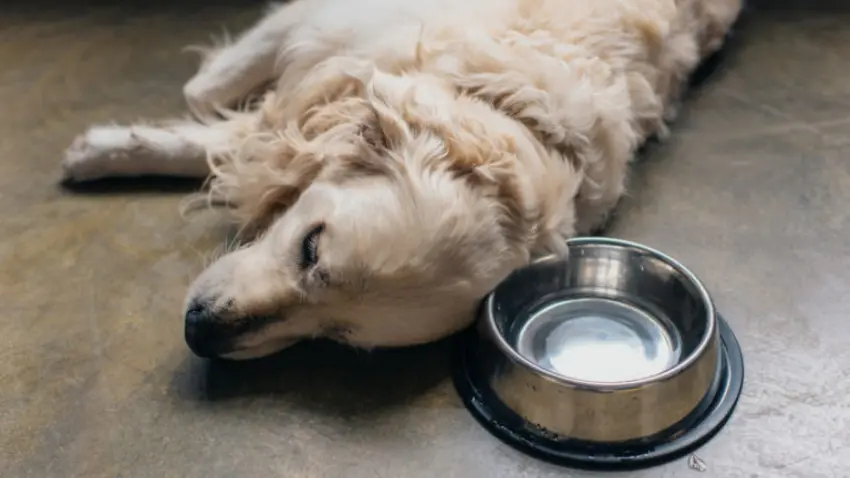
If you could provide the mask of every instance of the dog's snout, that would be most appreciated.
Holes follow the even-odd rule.
[[[188,346],[197,356],[205,358],[213,357],[221,353],[227,345],[230,334],[227,333],[227,328],[213,312],[210,307],[196,302],[188,308],[185,315],[185,340]]]

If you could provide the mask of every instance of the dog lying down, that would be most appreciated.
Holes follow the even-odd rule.
[[[663,135],[690,74],[702,60],[720,48],[741,7],[740,0],[299,0],[277,7],[233,43],[208,51],[199,71],[183,88],[195,120],[174,120],[149,124],[92,127],[67,150],[63,165],[68,181],[153,174],[209,178],[210,202],[228,207],[248,235],[245,245],[213,262],[192,284],[184,307],[187,345],[199,356],[244,359],[271,354],[301,339],[321,336],[363,348],[407,346],[437,340],[472,324],[480,300],[512,271],[539,256],[565,253],[565,239],[600,227],[623,194],[628,165],[639,145],[650,136]],[[263,97],[246,107],[246,100],[260,88]]]

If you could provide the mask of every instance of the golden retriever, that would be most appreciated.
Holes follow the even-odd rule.
[[[243,359],[271,354],[303,338],[325,337],[363,348],[415,345],[445,337],[471,324],[481,299],[515,269],[542,255],[565,254],[565,239],[599,228],[623,194],[627,168],[638,146],[650,136],[663,134],[689,77],[701,60],[720,48],[741,8],[740,0],[297,0],[275,8],[232,44],[208,50],[199,72],[185,85],[184,94],[196,119],[145,125],[92,127],[67,149],[63,167],[69,181],[151,174],[210,177],[210,196],[233,211],[251,240],[217,260],[192,284],[184,307],[187,345],[199,356]],[[264,93],[259,101],[244,106],[246,99],[260,88]]]

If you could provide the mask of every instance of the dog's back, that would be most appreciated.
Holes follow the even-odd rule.
[[[348,78],[369,76],[374,69],[390,74],[426,74],[448,82],[526,125],[547,147],[561,152],[579,138],[594,143],[589,158],[575,153],[582,163],[576,166],[588,176],[577,199],[583,203],[577,229],[584,233],[598,226],[623,192],[622,176],[637,146],[651,136],[666,134],[665,122],[675,117],[678,100],[689,76],[701,60],[718,48],[740,9],[740,0],[481,0],[453,1],[379,0],[304,0],[281,8],[265,19],[286,33],[279,52],[276,97],[270,97],[264,110],[269,129],[275,129],[338,97],[351,94]]]
[[[585,48],[588,54],[603,59],[616,69],[635,70],[634,62],[646,62],[659,69],[676,71],[675,83],[703,57],[718,48],[726,32],[740,10],[741,0],[468,0],[460,2],[452,0],[297,0],[274,11],[263,21],[286,33],[277,67],[282,91],[292,87],[316,64],[330,57],[347,56],[367,59],[383,70],[408,69],[416,61],[422,44],[434,49],[452,43],[475,41],[480,38],[491,38],[504,44],[521,43],[552,49],[552,54],[568,62],[577,47]],[[667,80],[661,79],[658,88],[671,89]]]

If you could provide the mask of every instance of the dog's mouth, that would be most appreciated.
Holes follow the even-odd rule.
[[[236,319],[223,317],[220,312],[211,307],[208,301],[193,301],[187,309],[185,316],[184,334],[186,344],[194,354],[202,358],[212,358],[223,357],[233,354],[244,354],[253,350],[255,346],[247,346],[243,343],[253,334],[261,333],[263,328],[277,320],[269,316],[248,316]]]
[[[221,354],[217,357],[225,360],[242,361],[262,358],[279,352],[293,345],[300,340],[296,338],[289,338],[271,342],[257,347],[251,347],[235,348],[225,353]]]

